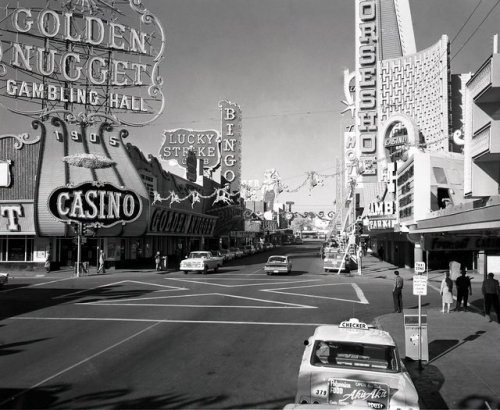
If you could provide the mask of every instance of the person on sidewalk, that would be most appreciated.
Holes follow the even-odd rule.
[[[402,311],[402,292],[404,280],[399,276],[399,271],[395,269],[394,273],[395,277],[395,281],[393,291],[394,312],[401,313]]]
[[[449,313],[451,305],[453,302],[453,282],[450,277],[450,273],[446,272],[445,276],[441,282],[440,293],[442,296],[442,313],[445,313],[445,305],[446,307],[446,312]]]
[[[105,273],[105,258],[104,251],[102,250],[100,250],[99,257],[99,265],[97,273]]]
[[[484,300],[485,314],[489,316],[490,320],[488,321],[492,322],[490,314],[492,304],[497,316],[497,322],[500,323],[499,304],[499,293],[500,295],[499,281],[494,278],[494,274],[490,272],[487,278],[483,281],[482,288],[482,292],[484,296]]]
[[[358,246],[357,253],[357,265],[358,275],[361,275],[362,273],[362,265],[363,251],[361,246]]]
[[[460,275],[455,281],[457,292],[457,301],[455,311],[459,311],[461,306],[462,300],[464,305],[464,311],[468,310],[467,304],[469,295],[472,295],[472,289],[470,277],[466,276],[466,270],[462,270]]]
[[[160,271],[161,269],[161,256],[160,251],[157,251],[156,255],[155,256],[155,267],[156,271]]]

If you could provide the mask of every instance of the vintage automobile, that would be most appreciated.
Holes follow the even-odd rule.
[[[265,264],[264,271],[269,275],[283,273],[289,274],[292,270],[292,264],[290,258],[287,256],[279,256],[275,255],[269,257],[267,263]]]
[[[182,260],[180,264],[180,270],[186,274],[190,271],[197,271],[201,272],[205,274],[210,270],[217,272],[219,268],[223,263],[223,257],[219,256],[213,256],[210,251],[197,251],[195,252],[191,252],[186,259]]]
[[[343,271],[348,273],[352,270],[357,270],[357,265],[353,258],[348,254],[342,251],[337,250],[335,251],[326,252],[323,261],[324,272],[334,271],[338,272]]]
[[[6,284],[7,283],[9,278],[9,274],[7,273],[0,273],[0,288],[2,288],[4,284]]]
[[[397,347],[392,337],[387,332],[370,326],[354,318],[336,325],[319,325],[312,336],[304,342],[305,348],[300,367],[295,404],[315,404],[334,407],[384,409],[419,409],[417,391],[399,355]]]
[[[239,258],[243,256],[244,254],[242,250],[240,248],[236,247],[232,247],[231,246],[230,251],[234,253],[235,257],[235,258]]]
[[[220,253],[223,257],[225,262],[233,260],[235,258],[235,254],[233,253],[228,249],[223,249],[219,250]]]

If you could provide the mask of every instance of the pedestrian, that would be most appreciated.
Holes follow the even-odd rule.
[[[161,269],[161,256],[160,251],[157,251],[156,256],[155,254],[155,259],[156,271],[160,271]]]
[[[105,273],[105,260],[104,251],[102,250],[100,250],[99,257],[99,262],[98,273]]]
[[[497,316],[497,322],[500,322],[499,305],[499,296],[500,292],[499,285],[499,281],[494,278],[494,274],[490,272],[488,275],[487,279],[484,280],[482,286],[482,292],[484,296],[484,300],[485,314],[489,316],[489,321],[492,322],[490,314],[491,307],[492,305]]]
[[[395,269],[394,273],[395,277],[393,292],[394,312],[401,313],[402,309],[402,298],[403,280],[399,275],[399,271]]]
[[[462,270],[460,275],[455,281],[457,292],[457,301],[455,311],[459,311],[461,306],[462,300],[464,305],[464,311],[468,310],[467,304],[469,295],[472,295],[472,290],[470,277],[466,276],[466,270]]]
[[[449,313],[451,305],[453,302],[453,282],[450,277],[450,272],[446,272],[445,276],[441,282],[440,293],[442,296],[442,313],[444,313],[446,308],[447,313]]]
[[[378,249],[378,255],[380,259],[380,260],[384,260],[384,249],[383,245],[380,245]]]
[[[362,262],[363,254],[362,247],[360,246],[358,246],[357,253],[357,259],[358,271],[358,275],[361,275],[362,273]]]
[[[47,252],[46,259],[44,265],[46,272],[49,273],[51,269],[51,256],[49,252]]]

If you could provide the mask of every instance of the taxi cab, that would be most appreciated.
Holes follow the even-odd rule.
[[[404,365],[399,356],[398,349],[389,333],[369,326],[365,323],[353,318],[338,325],[325,325],[317,327],[313,335],[303,343],[306,345],[300,366],[295,404],[300,406],[316,404],[327,406],[347,408],[390,409],[419,409],[417,392]]]

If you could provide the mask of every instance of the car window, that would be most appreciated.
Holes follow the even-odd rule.
[[[397,355],[395,346],[343,342],[321,341],[317,341],[314,346],[311,360],[311,364],[317,366],[326,366],[348,368],[368,369],[371,371],[394,372],[399,371]]]
[[[287,259],[284,257],[270,257],[268,260],[268,262],[286,262]]]

